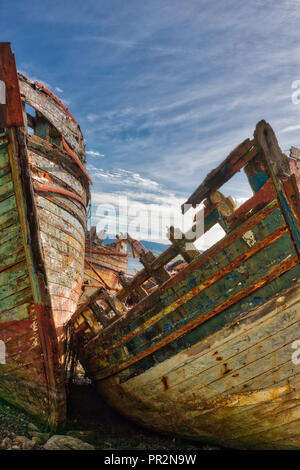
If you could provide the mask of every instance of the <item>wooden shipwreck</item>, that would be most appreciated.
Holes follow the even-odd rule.
[[[17,75],[14,57],[8,43],[0,43],[0,210],[0,340],[5,350],[5,356],[0,365],[0,397],[34,415],[53,428],[64,423],[66,416],[66,402],[64,372],[64,324],[76,310],[84,274],[84,254],[86,230],[86,208],[89,201],[89,178],[85,169],[85,145],[80,129],[75,119],[62,102],[40,83],[33,83],[22,75]]]
[[[91,227],[91,230],[87,233],[87,237],[85,243],[85,262],[84,281],[82,287],[82,294],[79,300],[79,305],[83,304],[100,286],[105,287],[108,292],[115,293],[122,287],[121,281],[122,275],[127,273],[128,258],[127,251],[127,245],[126,241],[118,237],[115,242],[105,245],[102,238],[96,234],[96,227]]]
[[[201,221],[198,215],[189,236],[178,237],[178,231],[170,229],[171,246],[157,257],[143,253],[141,260],[145,267],[132,279],[124,279],[123,287],[114,297],[102,287],[77,310],[68,324],[74,352],[104,399],[127,417],[142,425],[164,433],[221,444],[233,448],[300,448],[300,379],[298,362],[293,355],[300,338],[300,272],[299,259],[300,237],[300,160],[295,150],[289,158],[280,151],[273,129],[264,120],[257,124],[253,139],[246,139],[209,175],[187,201],[192,207],[204,202],[204,231],[219,222],[227,234],[212,247],[200,254],[196,248],[187,243]],[[238,208],[218,190],[221,186],[243,168],[254,195]],[[187,265],[174,276],[170,276],[165,268],[179,253]],[[151,278],[157,287],[148,295],[144,284]]]

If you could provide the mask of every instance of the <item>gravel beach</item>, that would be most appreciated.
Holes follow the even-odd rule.
[[[1,401],[0,402],[0,450],[13,450],[72,449],[80,449],[123,450],[217,450],[218,447],[193,442],[168,436],[162,436],[151,431],[145,430],[128,422],[102,402],[92,385],[73,385],[69,400],[68,420],[66,428],[57,432],[55,437],[46,429],[32,418]]]

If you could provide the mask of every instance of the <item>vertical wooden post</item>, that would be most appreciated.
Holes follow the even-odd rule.
[[[160,285],[162,284],[170,278],[170,276],[167,272],[163,266],[160,267],[154,270],[151,265],[155,260],[156,259],[154,255],[151,251],[147,251],[149,252],[144,252],[140,257],[140,261],[144,266],[150,275],[150,276],[154,278],[156,282]]]
[[[266,163],[268,172],[273,183],[278,196],[278,200],[284,217],[292,238],[296,252],[300,258],[300,226],[297,219],[294,215],[291,206],[283,189],[283,181],[289,177],[290,177],[290,168],[288,158],[282,152],[279,146],[277,139],[271,126],[264,121],[260,121],[257,125],[254,135],[258,147],[262,150]]]
[[[147,294],[142,287],[138,285],[139,286],[133,287],[131,288],[129,280],[128,280],[124,274],[125,273],[119,273],[119,280],[122,286],[126,291],[127,294],[131,296],[133,303],[137,303],[145,297],[147,296]]]
[[[18,79],[14,55],[11,50],[9,42],[0,42],[0,90],[1,94],[0,99],[0,127],[9,128],[16,126],[24,127],[23,113]]]
[[[193,244],[193,243],[189,241],[181,231],[181,230],[177,228],[175,229],[172,225],[169,229],[168,237],[171,242],[178,252],[182,257],[185,261],[189,263],[198,257],[200,253]],[[187,249],[186,245],[187,247],[188,244],[191,248]]]
[[[100,306],[98,305],[96,301],[90,303],[90,307],[97,320],[102,324],[104,328],[110,324],[110,322],[106,315],[106,313],[104,309]]]
[[[126,307],[125,306],[116,296],[112,296],[105,290],[103,290],[103,297],[109,306],[114,312],[117,318],[119,318],[123,316],[127,311]]]

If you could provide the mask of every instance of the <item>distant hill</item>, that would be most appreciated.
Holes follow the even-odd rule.
[[[151,251],[155,254],[159,254],[167,249],[170,244],[163,244],[163,243],[147,241],[141,240],[140,242],[144,245],[146,249]]]
[[[170,244],[165,244],[151,241],[141,240],[140,241],[144,246],[146,249],[151,251],[155,254],[159,254],[166,250]],[[104,241],[104,244],[107,244],[115,242],[115,239],[106,238]]]

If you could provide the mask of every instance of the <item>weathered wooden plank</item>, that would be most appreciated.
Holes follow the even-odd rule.
[[[48,216],[48,222],[60,228],[73,237],[75,233],[78,239],[84,240],[84,237],[82,237],[83,229],[81,223],[69,213],[63,209],[62,209],[42,196],[36,194],[37,205],[40,210],[40,217],[44,217]],[[47,219],[44,221],[47,222]]]
[[[182,206],[182,213],[186,212],[190,206],[195,207],[199,204],[212,193],[216,191],[232,177],[236,172],[241,170],[249,161],[257,155],[257,150],[252,140],[247,139],[234,150],[230,154],[215,170],[212,170],[202,183],[194,192]]]
[[[1,300],[0,311],[0,313],[5,312],[21,305],[21,304],[30,302],[32,299],[32,293],[30,288],[26,288],[23,290],[15,293],[6,298]]]
[[[190,291],[200,282],[205,282],[218,272],[222,273],[222,269],[226,266],[228,267],[240,256],[248,250],[247,245],[237,237],[230,234],[225,240],[218,243],[220,250],[214,249],[213,254],[210,249],[192,263],[182,272],[166,283],[161,290],[161,304],[157,304],[153,312],[153,306],[157,301],[150,297],[152,308],[143,309],[143,301],[131,310],[127,315],[127,319],[123,321],[115,331],[114,335],[112,336],[109,329],[102,333],[104,341],[106,334],[110,341],[115,339],[118,343],[119,335],[126,336],[127,332],[127,326],[130,318],[135,318],[140,311],[138,319],[139,330],[144,328],[144,321],[148,318],[152,323],[154,314],[173,302]],[[279,210],[277,210],[269,215],[254,228],[254,235],[258,242],[269,236],[275,230],[284,224],[284,220]],[[263,247],[263,242],[248,252],[245,259]],[[130,327],[130,336],[134,335],[132,332],[135,328],[135,321]],[[238,230],[237,232],[240,237],[244,231]],[[176,285],[176,290],[169,290]],[[193,277],[195,272],[197,276],[197,279]],[[150,305],[148,298],[146,303]],[[245,228],[249,228],[248,223]],[[274,236],[274,241],[276,240],[276,236]]]
[[[41,195],[42,193],[44,198],[67,212],[79,222],[85,231],[86,226],[87,216],[85,207],[83,207],[82,203],[76,200],[77,199],[72,199],[65,195],[56,194],[52,192],[44,192],[38,191]]]
[[[48,243],[54,248],[63,253],[68,252],[68,247],[71,247],[71,249],[80,252],[84,249],[84,245],[81,239],[75,238],[64,232],[60,227],[51,225],[45,222],[42,226],[41,238],[45,239],[43,243]],[[46,218],[42,219],[46,221]]]
[[[65,149],[42,139],[35,135],[30,135],[28,138],[28,147],[31,155],[37,155],[43,158],[46,166],[57,172],[57,176],[63,176],[63,171],[67,170],[66,179],[63,177],[63,181],[70,182],[70,177],[73,178],[81,184],[85,189],[86,193],[90,198],[89,182],[84,172],[81,172],[77,164]]]
[[[25,319],[29,317],[32,312],[32,305],[33,299],[31,295],[30,302],[25,302],[20,305],[16,306],[9,310],[4,310],[0,315],[0,324],[9,322],[20,321]],[[13,328],[13,335],[10,336],[12,342],[13,341],[18,338],[18,334],[22,334],[20,329],[20,333],[18,333],[19,330],[15,331],[15,328]],[[4,329],[9,333],[10,329],[7,324]],[[2,325],[0,325],[1,333],[1,337],[3,334]]]
[[[7,149],[7,147],[3,148],[0,148],[0,170],[5,170],[10,172],[9,157]]]
[[[277,198],[277,194],[271,181],[267,181],[253,197],[249,199],[237,209],[233,213],[229,218],[229,222],[235,218],[243,214],[247,214],[250,211],[260,206],[260,207],[264,204],[270,203],[272,201]]]
[[[210,368],[202,373],[198,371],[194,370],[194,376],[189,379],[188,386],[186,381],[178,384],[174,389],[171,385],[171,391],[184,393],[187,400],[191,398],[196,388],[201,401],[205,395],[205,400],[210,401],[217,399],[230,393],[235,393],[235,388],[247,387],[247,391],[251,391],[251,383],[252,379],[264,374],[270,370],[276,373],[276,368],[287,361],[291,359],[291,344],[298,338],[295,329],[297,321],[284,329],[280,328],[270,336],[253,344],[249,344],[247,350],[225,360],[219,354],[215,356],[215,366]],[[264,388],[270,387],[274,382],[274,375],[264,384]],[[274,357],[276,357],[276,362],[274,365]],[[255,362],[255,369],[252,368]],[[259,385],[255,390],[260,389]]]
[[[14,126],[24,126],[23,118],[23,114],[17,73],[14,55],[11,50],[10,43],[0,42],[0,54],[1,58],[0,65],[0,89],[1,93],[0,108],[0,127],[6,128],[10,128]]]
[[[72,300],[72,298],[66,295],[64,296],[54,295],[52,294],[51,298],[53,309],[62,312],[68,312],[71,316],[72,314],[75,310],[77,305],[77,301]],[[68,292],[64,293],[68,295]]]
[[[117,407],[122,393],[123,398],[121,407],[123,412],[128,413],[132,419],[137,419],[145,425],[151,425],[165,432],[171,431],[182,435],[188,432],[195,438],[214,437],[231,447],[236,445],[245,446],[247,441],[248,446],[255,446],[255,440],[242,440],[242,435],[256,428],[258,422],[263,425],[266,414],[271,421],[276,407],[280,408],[280,403],[284,403],[285,394],[289,393],[289,386],[286,381],[279,381],[270,389],[263,389],[250,393],[240,387],[239,392],[232,393],[224,400],[209,408],[209,401],[205,402],[205,389],[203,389],[204,400],[201,408],[195,400],[198,396],[196,387],[192,400],[185,402],[183,393],[171,394],[172,380],[170,373],[173,363],[174,377],[179,368],[184,367],[189,373],[189,377],[193,377],[193,369],[186,361],[197,361],[197,367],[205,366],[206,357],[211,357],[215,364],[218,354],[214,354],[224,342],[224,335],[230,339],[230,343],[236,352],[240,349],[234,345],[234,339],[244,337],[246,344],[249,330],[260,333],[267,313],[277,327],[282,331],[280,319],[284,321],[286,328],[297,320],[297,306],[291,310],[282,300],[274,311],[274,303],[272,299],[268,312],[264,313],[266,306],[261,307],[262,316],[258,311],[252,311],[252,321],[247,312],[240,325],[236,323],[210,337],[207,352],[197,357],[197,350],[199,344],[194,346],[195,356],[192,348],[157,365],[143,374],[137,376],[122,384],[115,377],[97,384],[101,393],[110,403]],[[297,296],[289,294],[285,297],[291,305]],[[293,420],[293,416],[290,412],[281,422],[287,422]],[[234,434],[239,440],[235,443],[229,444],[229,439]],[[255,341],[255,333],[247,343],[251,346]],[[159,391],[154,400],[151,394],[152,389]],[[166,377],[167,389],[163,386],[162,377]],[[260,410],[255,421],[255,407]],[[275,417],[273,423],[267,422],[272,425],[279,419]],[[275,333],[274,329],[270,327],[269,332]],[[256,371],[254,364],[252,369],[254,375]],[[145,395],[145,388],[151,393]],[[181,378],[185,379],[183,369]],[[296,328],[293,335],[297,335]],[[222,375],[226,379],[228,374]],[[206,402],[208,406],[203,410]],[[279,342],[284,340],[279,338]]]
[[[46,395],[44,391],[47,386],[43,369],[43,359],[39,344],[34,345],[34,337],[35,319],[29,319],[22,322],[11,322],[8,328],[1,330],[1,335],[7,345],[7,350],[8,364],[0,366],[1,381],[0,382],[0,395],[11,403],[19,407],[22,403],[28,404],[27,413],[36,414],[36,408],[38,403],[40,408],[40,415],[46,422],[49,411],[48,406],[48,401],[44,399]],[[7,341],[8,336],[13,336],[15,331],[17,331],[17,348],[15,342]],[[20,354],[14,355],[19,348]],[[22,347],[27,344],[27,350]],[[25,359],[23,364],[23,355]],[[31,399],[35,396],[35,400]]]
[[[291,410],[295,405],[293,398],[299,396],[299,374],[295,374],[295,368],[291,367],[290,360],[285,364],[279,365],[267,372],[262,374],[259,381],[254,378],[255,383],[259,382],[259,387],[257,390],[264,390],[281,389],[284,395],[280,400],[273,399],[271,403],[269,402],[265,410],[261,410],[261,402],[254,400],[248,403],[248,410],[233,409],[231,413],[234,424],[231,437],[228,443],[230,447],[230,440],[242,439],[246,438],[254,432],[262,432],[269,429],[276,420],[275,414],[289,415]],[[241,424],[246,414],[248,427],[247,429]],[[263,379],[265,375],[272,378],[266,386]],[[255,391],[254,389],[246,391],[250,396]],[[229,394],[236,395],[233,389]],[[260,420],[256,419],[259,411]],[[247,384],[243,388],[248,389]],[[280,418],[282,423],[283,424],[282,418]],[[235,387],[235,391],[237,388],[241,387]]]
[[[254,134],[254,137],[257,147],[262,150],[268,166],[268,171],[274,173],[276,180],[272,182],[276,185],[276,181],[282,180],[290,175],[289,161],[287,157],[281,150],[274,132],[270,125],[263,120],[257,124]]]
[[[219,377],[223,376],[224,368],[223,364],[235,359],[240,354],[247,354],[248,349],[268,338],[274,337],[278,342],[277,334],[279,334],[279,342],[281,337],[281,331],[291,325],[295,328],[297,321],[297,311],[293,308],[289,313],[285,312],[286,302],[287,297],[284,295],[276,299],[275,306],[273,301],[269,306],[269,311],[264,307],[264,315],[259,316],[255,311],[239,318],[241,319],[230,324],[223,328],[222,333],[217,333],[213,336],[209,337],[207,341],[193,345],[189,350],[184,353],[184,360],[178,368],[178,361],[175,356],[167,360],[165,364],[162,363],[157,366],[159,372],[158,376],[165,374],[168,377],[169,389],[183,384],[191,379],[198,374],[205,373],[217,364],[221,364]],[[147,373],[144,377],[142,374],[139,380],[140,387],[146,387],[148,391],[142,391],[148,396],[154,397],[156,393],[161,392],[161,383],[156,383],[156,376],[147,377]],[[258,388],[259,384],[252,378],[249,390]],[[250,361],[239,361],[245,365]],[[198,382],[205,385],[206,380]],[[235,371],[232,370],[231,375],[235,375]],[[256,375],[255,369],[252,376]],[[228,366],[228,370],[234,368]],[[238,392],[233,388],[233,392]]]
[[[23,240],[21,234],[13,240],[0,245],[0,269],[1,271],[7,266],[13,265],[18,263],[25,258],[24,253]]]
[[[0,187],[0,201],[4,201],[6,199],[10,197],[14,194],[13,185],[11,181],[10,180],[7,184]]]
[[[4,271],[0,272],[0,286],[1,290],[0,295],[1,296],[8,292],[13,292],[19,288],[21,289],[18,283],[23,280],[27,280],[27,286],[29,285],[28,274],[26,263],[24,261],[10,267]]]
[[[49,250],[45,251],[45,260],[47,264],[47,268],[51,269],[51,271],[56,272],[59,280],[60,274],[68,276],[71,276],[70,279],[76,279],[76,277],[82,273],[83,268],[82,257],[77,257],[71,256],[60,258],[57,256],[55,257],[50,255]]]
[[[168,335],[164,335],[162,339],[156,342],[146,349],[133,356],[125,362],[110,367],[108,371],[104,369],[96,375],[97,379],[110,375],[128,367],[128,366],[137,362],[141,359],[158,350],[196,327],[229,307],[240,300],[271,281],[293,267],[297,265],[297,256],[289,261],[284,261],[278,266],[269,270],[265,276],[252,284],[241,290],[208,312],[189,321],[188,327],[184,326],[181,327],[177,324],[177,329]],[[101,364],[100,352],[98,352],[99,363]]]
[[[69,245],[60,245],[55,239],[48,237],[44,233],[42,238],[46,244],[46,240],[49,241],[49,245],[47,247],[47,255],[54,260],[58,261],[63,266],[69,262],[75,259],[80,260],[81,258],[81,251]]]
[[[80,286],[79,284],[75,284],[70,286],[65,286],[58,283],[51,282],[49,286],[49,290],[51,294],[51,295],[60,296],[65,296],[68,298],[73,298],[74,293],[77,297],[80,292]]]
[[[181,255],[184,260],[189,263],[198,257],[201,253],[196,248],[191,241],[187,239],[185,235],[178,229],[173,228],[175,227],[170,227],[169,232],[169,238],[171,242],[175,247]]]
[[[199,343],[199,348],[205,347],[206,340],[210,335],[223,328],[229,323],[234,321],[238,316],[266,303],[270,299],[277,295],[281,291],[288,288],[292,285],[296,283],[300,275],[300,268],[298,264],[297,266],[288,271],[248,296],[245,300],[242,299],[238,302],[201,325],[202,326],[197,328],[176,341],[174,345],[171,344],[147,359],[142,360],[140,364],[137,363],[136,366],[132,366],[131,370],[124,374],[123,380],[127,380],[132,375],[141,373],[145,370],[162,361],[166,360],[176,353],[184,350],[195,344]]]
[[[11,225],[15,224],[18,220],[18,214],[16,202],[16,199],[14,195],[13,195],[3,201],[0,201],[0,227],[1,231]]]
[[[86,253],[86,257],[98,270],[102,270],[106,272],[110,271],[114,271],[115,274],[118,274],[120,271],[125,272],[127,271],[127,260],[124,261],[119,259],[112,259],[106,256],[101,258],[99,255],[96,259],[92,254]]]
[[[297,160],[300,160],[300,149],[294,146],[292,146],[290,150],[290,157]]]
[[[15,238],[18,238],[21,234],[21,228],[19,224],[17,224],[6,228],[0,232],[0,243],[1,245]]]
[[[61,273],[58,279],[58,274],[56,270],[51,269],[50,265],[47,268],[47,276],[49,283],[53,283],[58,284],[62,286],[68,287],[73,285],[76,286],[77,284],[76,278],[81,284],[82,280],[80,275],[80,278],[76,277],[75,278],[74,282],[70,282],[70,275],[67,271],[67,273]]]
[[[11,173],[9,172],[4,175],[0,175],[0,190],[4,192],[4,189],[1,188],[5,187],[8,183],[12,183],[12,180]]]

